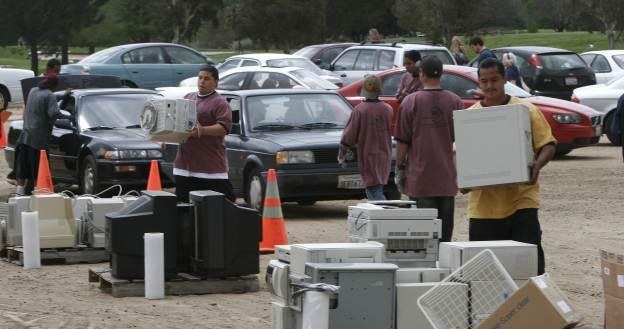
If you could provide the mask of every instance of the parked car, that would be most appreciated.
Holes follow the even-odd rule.
[[[505,86],[507,94],[526,99],[540,109],[551,127],[554,137],[558,140],[557,155],[564,155],[576,148],[596,144],[601,136],[601,124],[602,114],[586,106],[571,102],[548,97],[532,95],[508,82]],[[442,88],[452,91],[462,98],[466,109],[479,100],[474,96],[478,95],[479,86],[476,68],[461,66],[445,65],[441,80]],[[396,100],[395,96],[401,76],[405,71],[404,69],[391,69],[378,74],[383,81],[381,99],[392,106],[395,111],[394,120],[398,117],[398,111],[399,105]],[[354,105],[358,104],[364,99],[360,96],[362,85],[362,80],[338,90]]]
[[[306,69],[326,80],[341,87],[342,83],[341,79],[336,75],[329,71],[320,69],[306,57],[286,54],[272,53],[258,53],[254,54],[248,54],[231,56],[222,63],[217,66],[217,68],[222,75],[231,69],[248,66],[288,67],[298,67]]]
[[[163,154],[160,143],[149,141],[146,132],[140,128],[140,117],[145,101],[160,96],[157,92],[150,90],[119,88],[109,89],[79,89],[73,91],[66,110],[74,115],[75,120],[62,119],[55,121],[48,149],[52,179],[56,183],[78,184],[82,194],[94,194],[109,186],[118,184],[127,189],[137,188],[142,189],[146,186],[151,159],[163,161]],[[23,126],[22,119],[10,123],[8,134],[8,146],[5,150],[5,156],[8,164],[12,168],[15,152],[15,145]],[[162,183],[165,187],[173,185],[172,173],[162,172]],[[64,93],[56,92],[59,97]]]
[[[134,88],[144,88],[151,89],[161,86],[177,86],[181,80],[192,76],[196,76],[201,66],[214,63],[207,60],[205,56],[191,48],[176,44],[166,43],[141,43],[116,46],[99,51],[74,64],[62,65],[61,74],[87,74],[110,75],[119,77],[125,85]]]
[[[367,45],[356,46],[348,48],[335,58],[330,66],[330,70],[339,75],[345,86],[362,78],[367,74],[372,74],[394,68],[403,67],[404,53],[408,50],[418,50],[422,56],[432,55],[437,57],[441,60],[443,64],[456,64],[454,58],[447,48],[438,46],[434,46],[419,44],[365,44]]]
[[[604,50],[600,51],[593,51],[582,53],[581,56],[593,70],[596,76],[596,80],[598,84],[606,83],[611,80],[624,76],[624,50]]]
[[[329,69],[331,62],[344,50],[350,47],[358,45],[358,43],[331,43],[325,44],[311,45],[300,49],[293,54],[297,56],[302,56],[310,59],[311,61],[322,69]]]
[[[577,53],[562,49],[547,47],[526,46],[512,47],[497,48],[492,50],[500,60],[503,54],[510,52],[516,56],[517,65],[519,69],[524,88],[532,94],[539,96],[545,96],[557,98],[565,100],[569,100],[574,89],[580,87],[588,85],[592,85],[596,83],[596,77],[593,71],[585,61]],[[477,67],[476,59],[469,63],[469,66]]]
[[[7,68],[0,68],[0,110],[3,110],[7,108],[10,102],[17,103],[23,102],[22,88],[21,87],[20,80],[33,77],[34,76],[34,72],[30,70]]]
[[[604,117],[603,124],[603,131],[613,145],[621,145],[621,140],[611,133],[611,126],[618,100],[624,93],[624,76],[619,78],[611,80],[606,83],[582,87],[574,90],[571,100],[574,102],[582,104],[592,108],[602,113]]]

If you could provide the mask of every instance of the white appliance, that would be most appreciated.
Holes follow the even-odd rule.
[[[436,209],[405,207],[395,201],[391,205],[376,203],[361,203],[355,206],[350,206],[348,216],[348,236],[350,242],[357,242],[376,241],[385,244],[383,260],[397,265],[401,267],[435,267],[438,256],[438,242],[442,232],[441,220],[437,219],[438,213]],[[412,202],[404,202],[409,206]]]
[[[451,274],[450,269],[446,268],[400,268],[396,274],[396,283],[432,283],[439,282]]]
[[[289,277],[290,273],[290,265],[279,260],[270,260],[266,272],[266,281],[268,289],[271,294],[272,322],[272,329],[287,329],[294,328],[294,314],[290,307],[290,299],[292,298],[290,288],[290,281]]]
[[[275,245],[274,248],[275,255],[278,260],[286,263],[290,263],[290,259],[291,259],[290,255],[291,251],[291,245]]]
[[[176,143],[183,143],[189,136],[189,132],[196,126],[197,120],[196,102],[185,99],[155,99],[147,102],[144,107],[141,117],[141,127],[149,133],[151,140]]]
[[[105,234],[106,220],[106,214],[119,210],[125,207],[125,201],[121,198],[95,198],[87,201],[87,209],[83,219],[83,230],[86,237],[82,240],[92,247],[99,248],[105,248],[106,246]]]
[[[397,318],[397,329],[435,329],[426,317],[417,303],[418,298],[438,284],[444,287],[446,292],[450,293],[460,299],[459,303],[465,303],[466,307],[469,303],[468,284],[457,283],[453,282],[435,283],[396,283],[397,296],[396,300]]]
[[[440,244],[440,253],[439,266],[445,268],[450,268],[451,272],[455,271],[483,250],[487,249],[491,250],[498,259],[513,280],[524,280],[537,275],[537,263],[538,261],[536,245],[519,242],[511,240],[501,240],[499,241],[477,241],[455,242],[445,242]]]
[[[8,203],[9,208],[6,226],[6,244],[10,246],[22,246],[22,239],[21,216],[22,212],[30,212],[30,196],[18,196],[9,198]]]
[[[290,253],[291,265],[290,270],[292,274],[301,276],[305,274],[306,263],[382,263],[383,244],[375,242],[369,242],[365,243],[328,243],[306,244],[292,244]]]
[[[40,243],[40,248],[70,248],[75,246],[76,229],[71,198],[60,194],[38,194],[31,196],[30,207],[31,211],[38,211],[39,215]]]
[[[465,188],[529,182],[530,177],[529,164],[534,158],[529,110],[526,106],[519,104],[512,104],[481,109],[453,111],[456,151],[458,187]]]

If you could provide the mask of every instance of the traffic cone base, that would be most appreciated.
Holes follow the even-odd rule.
[[[151,160],[150,170],[146,190],[151,191],[162,191],[161,179],[160,178],[159,168],[158,161],[156,160]]]
[[[54,193],[54,189],[49,166],[47,154],[45,150],[40,150],[40,156],[39,161],[38,172],[36,180],[35,192],[36,194],[45,193]]]
[[[274,169],[269,169],[264,204],[262,220],[262,240],[260,244],[260,253],[265,254],[274,252],[275,245],[281,245],[288,244],[287,234],[282,213],[276,174]]]

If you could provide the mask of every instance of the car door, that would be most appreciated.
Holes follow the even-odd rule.
[[[593,70],[596,76],[596,83],[601,84],[605,83],[611,80],[614,76],[612,73],[613,70],[606,57],[600,54],[592,54],[591,58],[586,55],[581,56],[585,61]]]
[[[204,56],[189,49],[176,46],[165,46],[164,48],[167,55],[168,59],[171,64],[173,73],[174,85],[178,85],[180,81],[190,77],[197,76],[200,68],[208,63]]]
[[[226,95],[223,95],[230,105],[232,112],[232,128],[229,134],[225,136],[225,143],[227,151],[228,166],[229,168],[228,175],[229,179],[233,186],[235,195],[242,195],[244,191],[244,168],[247,151],[242,150],[241,146],[243,137],[242,130],[243,128],[241,116],[241,99],[237,96],[224,94]]]
[[[153,89],[157,87],[173,86],[177,86],[176,80],[173,77],[172,65],[168,63],[162,48],[158,46],[151,46],[134,49],[127,52],[121,56],[122,64],[128,75],[130,80],[135,83],[138,88]]]
[[[55,122],[49,141],[49,162],[52,175],[55,180],[67,182],[73,181],[76,177],[78,162],[78,157],[80,149],[80,135],[74,122],[73,129],[64,125],[62,126]],[[76,113],[76,99],[72,96],[65,109],[71,113]]]
[[[375,66],[376,50],[372,49],[355,49],[345,51],[334,63],[333,68],[335,73],[339,75],[344,85],[347,85],[362,78],[365,74],[374,72]]]

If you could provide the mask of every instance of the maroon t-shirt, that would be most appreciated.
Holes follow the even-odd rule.
[[[401,77],[399,87],[396,96],[400,96],[401,93],[410,94],[423,89],[422,84],[419,78],[415,77],[409,72],[405,72]]]
[[[363,181],[364,186],[368,187],[378,185],[384,185],[387,183],[391,167],[391,158],[392,156],[391,137],[392,108],[383,102],[379,101],[364,101],[354,108],[343,132],[341,144],[352,146],[357,145],[357,153],[359,170]]]
[[[195,137],[190,137],[186,143],[181,144],[178,150],[175,162],[175,168],[181,169],[194,173],[216,174],[228,172],[228,166],[224,141],[225,136],[210,136],[204,135],[199,138]],[[186,99],[195,100],[197,105],[197,117],[198,123],[202,126],[210,126],[216,124],[221,124],[228,133],[232,125],[232,113],[228,102],[220,95],[216,91],[207,96],[200,97],[195,93],[191,93],[185,96]]]
[[[399,142],[409,145],[406,168],[406,177],[404,193],[411,197],[438,197],[453,196],[457,193],[456,172],[453,151],[454,134],[453,117],[453,111],[463,109],[463,103],[457,95],[449,91],[437,89],[419,91],[406,97],[400,107],[395,139]]]

